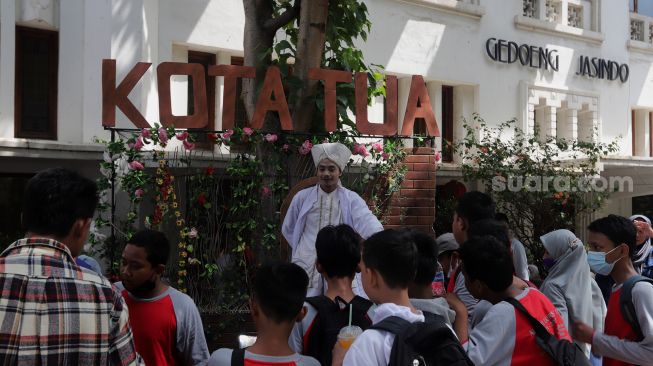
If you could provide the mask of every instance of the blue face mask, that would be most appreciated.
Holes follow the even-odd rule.
[[[618,248],[616,248],[608,252],[601,252],[589,251],[587,254],[587,260],[590,267],[592,271],[599,274],[607,276],[611,273],[617,261],[618,261],[624,257],[621,257],[611,263],[607,263],[605,260],[606,255]]]
[[[543,258],[542,263],[544,268],[545,268],[548,270],[552,268],[555,265],[556,261],[555,259],[551,258]]]

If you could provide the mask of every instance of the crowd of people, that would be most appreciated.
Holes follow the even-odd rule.
[[[436,237],[414,229],[385,229],[357,194],[341,186],[340,177],[350,157],[350,150],[339,144],[321,144],[311,149],[320,183],[295,195],[281,228],[292,249],[291,261],[263,263],[252,280],[250,307],[256,330],[256,341],[245,349],[208,349],[198,309],[191,298],[172,287],[162,278],[172,249],[164,233],[147,229],[137,232],[127,242],[122,253],[119,282],[112,285],[82,253],[98,201],[97,188],[93,182],[69,170],[54,168],[37,173],[26,185],[22,216],[26,237],[11,244],[0,256],[0,359],[3,365],[294,365],[299,366],[330,365],[561,365],[562,352],[577,365],[653,365],[653,258],[650,239],[653,235],[650,220],[641,214],[628,218],[609,214],[589,224],[587,244],[567,229],[555,230],[540,237],[545,252],[541,261],[548,275],[541,281],[527,261],[524,246],[514,237],[506,216],[498,213],[490,196],[481,192],[468,192],[457,201],[451,232]]]

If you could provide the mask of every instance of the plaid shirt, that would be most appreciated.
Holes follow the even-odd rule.
[[[58,241],[41,238],[20,239],[9,246],[0,256],[0,365],[69,365],[80,366],[103,365],[138,365],[142,363],[140,356],[136,353],[131,330],[128,320],[128,310],[119,291],[114,290],[107,279],[91,271],[77,267],[68,248]]]

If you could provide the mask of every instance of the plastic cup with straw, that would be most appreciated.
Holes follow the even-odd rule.
[[[352,320],[353,310],[351,302],[349,305],[349,313],[348,326],[343,327],[340,331],[337,338],[339,343],[343,348],[348,349],[359,335],[364,331],[359,327],[355,325],[352,325]]]

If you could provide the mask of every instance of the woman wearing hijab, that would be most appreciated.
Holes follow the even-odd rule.
[[[639,270],[642,275],[653,279],[653,252],[651,246],[651,238],[638,226],[636,241],[637,245],[636,249],[637,253],[634,260],[635,268]],[[637,221],[646,223],[649,227],[651,224],[651,220],[647,217],[643,215],[632,215],[629,219],[635,223]]]
[[[575,320],[593,324],[594,329],[602,329],[606,311],[606,306],[598,286],[591,275],[584,246],[581,241],[570,230],[560,229],[546,234],[540,237],[546,251],[543,258],[543,265],[548,268],[549,274],[540,287],[540,291],[548,297],[559,312],[568,330]],[[590,353],[590,345],[575,341],[583,350],[588,357]]]

